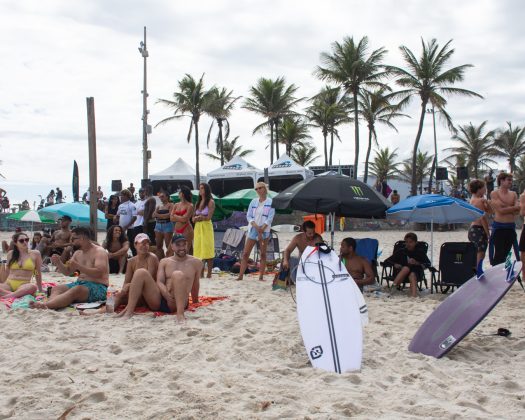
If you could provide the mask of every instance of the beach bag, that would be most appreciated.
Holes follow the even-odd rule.
[[[281,269],[277,274],[276,272],[272,285],[272,290],[277,290],[279,289],[286,290],[291,283],[290,282],[290,269],[286,269],[282,268]]]

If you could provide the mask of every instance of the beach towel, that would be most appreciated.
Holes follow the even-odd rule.
[[[228,298],[227,296],[199,296],[199,303],[193,303],[191,297],[189,299],[189,305],[186,311],[194,312],[196,309],[213,304],[216,301],[220,301],[224,300]],[[156,311],[152,311],[148,308],[144,307],[138,307],[135,309],[135,313],[138,314],[152,313],[156,317],[167,315],[174,315],[174,313],[167,313]],[[125,305],[120,305],[116,312],[120,312],[125,309]]]
[[[15,301],[24,300],[24,297],[17,299],[0,297],[0,303],[4,304],[7,309],[11,309],[12,306]],[[43,301],[46,297],[46,293],[44,292],[41,293],[37,292],[35,297],[36,301]],[[56,286],[56,283],[50,282],[43,282],[42,285],[42,289],[46,291],[48,287],[52,287]],[[15,305],[16,309],[17,305]],[[19,307],[23,307],[23,304],[22,306]]]

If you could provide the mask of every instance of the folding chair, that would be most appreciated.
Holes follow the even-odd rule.
[[[275,232],[271,231],[270,236],[267,247],[266,258],[267,266],[272,266],[272,262],[278,263],[281,259],[281,253],[280,249],[278,236]],[[259,263],[260,257],[259,242],[256,242],[255,249],[255,261]]]
[[[382,268],[382,272],[380,282],[381,286],[385,280],[388,288],[390,286],[389,282],[394,280],[398,272],[398,270],[394,268],[393,264],[387,261],[382,261],[380,264]],[[418,280],[418,288],[421,292],[422,288],[421,284],[424,282],[425,288],[429,288],[425,274],[425,269],[430,269],[430,267],[424,267],[422,278]],[[428,250],[428,243],[423,241],[417,241],[416,247],[426,254],[427,254]],[[393,254],[405,247],[405,241],[403,240],[395,242],[394,247]],[[408,280],[408,277],[403,283],[403,287]]]
[[[377,283],[379,283],[378,266],[378,249],[379,243],[377,239],[367,238],[362,238],[360,239],[356,239],[356,254],[364,258],[366,258],[371,265],[374,272],[374,276]]]
[[[223,236],[220,251],[221,255],[222,254],[233,256],[240,259],[242,253],[244,249],[246,238],[246,233],[242,230],[234,228],[230,228],[226,230]]]
[[[227,231],[218,230],[214,230],[214,242],[215,256],[217,256],[221,253],[222,249],[222,245],[224,236],[226,232]]]
[[[439,269],[431,268],[432,276],[431,292],[435,288],[436,294],[439,286],[441,293],[446,293],[450,290],[453,291],[455,287],[459,287],[471,278],[476,273],[477,253],[475,245],[470,242],[448,242],[442,244],[440,249],[439,264]]]

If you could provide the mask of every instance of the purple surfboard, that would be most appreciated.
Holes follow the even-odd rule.
[[[500,264],[485,271],[479,278],[475,276],[459,288],[436,308],[421,326],[413,338],[408,348],[410,352],[420,353],[438,358],[442,357],[463,339],[499,302],[512,286],[521,271],[521,263],[516,261],[510,269],[505,269],[505,264]]]

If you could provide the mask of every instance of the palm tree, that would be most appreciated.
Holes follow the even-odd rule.
[[[421,107],[419,124],[413,148],[412,159],[411,194],[417,194],[417,167],[416,162],[418,155],[418,148],[422,133],[427,106],[430,102],[447,122],[450,129],[453,129],[452,121],[445,109],[447,102],[444,96],[455,95],[483,98],[482,96],[472,91],[451,86],[463,81],[465,70],[473,65],[466,64],[446,69],[445,67],[454,53],[454,49],[450,49],[451,39],[441,49],[435,39],[426,43],[422,38],[422,53],[419,60],[410,49],[404,46],[399,47],[408,70],[392,66],[387,66],[387,70],[396,77],[396,82],[405,89],[401,94],[406,96],[407,103],[413,97],[418,96],[421,100]]]
[[[458,133],[451,138],[459,143],[459,146],[448,148],[443,150],[453,152],[449,157],[456,158],[460,156],[465,159],[469,172],[474,174],[474,178],[479,179],[480,166],[496,162],[489,158],[497,155],[498,153],[493,144],[495,132],[494,130],[484,132],[487,121],[484,121],[481,125],[475,126],[471,123],[459,127]]]
[[[214,123],[216,122],[219,129],[217,140],[219,146],[219,150],[218,152],[220,156],[221,166],[224,165],[223,137],[223,133],[222,129],[224,124],[226,131],[226,137],[228,136],[230,128],[228,120],[234,107],[236,101],[241,98],[241,96],[233,97],[233,91],[228,91],[224,88],[220,89],[216,88],[212,88],[210,91],[210,102],[207,111],[206,111],[209,116],[213,118],[208,134],[207,140],[207,144],[209,147],[210,136]]]
[[[196,175],[196,180],[197,186],[200,182],[199,147],[198,126],[201,115],[206,112],[210,101],[210,91],[205,91],[203,81],[204,73],[197,82],[191,75],[186,74],[184,78],[178,82],[178,91],[173,93],[173,100],[164,99],[160,99],[156,102],[162,104],[174,111],[174,115],[166,118],[157,123],[156,127],[177,119],[190,116],[191,120],[187,138],[188,143],[190,142],[192,131],[195,127]]]
[[[324,146],[325,164],[326,170],[332,163],[334,137],[339,138],[337,127],[348,122],[352,122],[352,118],[348,117],[349,103],[347,97],[339,87],[335,88],[325,86],[318,94],[311,99],[311,104],[306,111],[306,115],[310,122],[309,126],[321,128],[324,140]],[[329,152],[327,143],[328,133],[331,137],[330,146]]]
[[[297,115],[293,108],[304,98],[297,98],[294,96],[298,88],[293,84],[287,86],[284,77],[280,77],[275,80],[260,78],[255,85],[250,88],[250,97],[246,98],[243,105],[243,108],[261,115],[265,118],[265,122],[257,126],[253,131],[254,134],[262,130],[270,130],[270,160],[273,164],[274,154],[274,143],[277,157],[279,157],[278,131],[279,120],[287,116]]]
[[[372,147],[372,140],[377,145],[377,138],[376,125],[381,124],[393,129],[397,132],[397,128],[391,123],[392,119],[400,117],[409,117],[408,115],[400,113],[401,107],[401,103],[391,103],[392,98],[398,94],[389,92],[391,88],[382,87],[374,91],[363,90],[359,96],[359,114],[362,119],[367,122],[369,132],[368,139],[368,147],[365,162],[365,170],[362,182],[367,183],[368,178],[369,160]]]
[[[397,149],[391,150],[387,147],[375,151],[375,155],[373,161],[369,163],[370,169],[370,175],[374,176],[378,180],[384,180],[393,179],[397,178],[398,174],[398,167],[400,163],[396,161],[398,156]]]
[[[315,146],[309,143],[306,143],[302,145],[297,145],[292,149],[290,157],[296,162],[300,165],[305,167],[310,165],[320,156],[315,154],[317,151]]]
[[[300,117],[284,117],[280,130],[281,132],[279,141],[286,146],[286,153],[289,157],[292,149],[297,145],[300,146],[304,144],[306,140],[311,139],[308,130],[308,124]]]
[[[516,166],[516,159],[525,153],[525,127],[521,128],[517,126],[513,129],[511,122],[507,122],[508,128],[500,133],[495,142],[495,146],[498,150],[497,155],[500,156],[505,157],[509,164],[510,172],[514,173]]]
[[[314,73],[322,80],[327,80],[342,86],[345,88],[346,92],[352,95],[353,99],[355,141],[354,174],[354,178],[357,178],[358,173],[359,151],[359,131],[358,108],[358,97],[362,87],[374,88],[384,86],[380,81],[385,74],[381,62],[387,51],[383,47],[375,50],[368,56],[368,39],[365,35],[357,44],[352,37],[345,37],[342,43],[336,42],[332,43],[332,54],[321,52],[321,61],[323,66],[318,66]]]
[[[515,170],[513,173],[514,177],[514,181],[515,181],[518,187],[518,193],[520,194],[524,191],[525,183],[525,155],[521,155],[519,159],[515,168]]]
[[[242,146],[236,144],[240,136],[237,136],[229,142],[228,137],[227,135],[221,144],[217,141],[216,148],[217,155],[209,153],[205,153],[206,156],[214,160],[224,161],[228,162],[235,156],[244,157],[254,152],[254,151],[249,149],[245,150],[242,150]],[[221,149],[221,145],[222,143],[222,151]]]
[[[399,178],[407,182],[411,182],[414,172],[416,175],[416,185],[419,185],[419,193],[422,194],[423,192],[423,184],[424,178],[430,171],[433,159],[434,159],[433,155],[429,155],[428,152],[424,152],[418,151],[416,158],[416,164],[415,171],[412,166],[413,160],[409,158],[402,162],[402,168],[399,173]],[[417,189],[416,192],[417,195]]]

